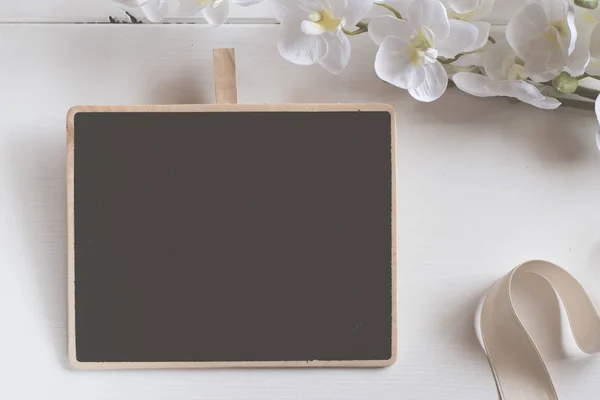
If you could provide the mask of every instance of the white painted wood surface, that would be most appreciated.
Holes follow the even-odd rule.
[[[0,345],[2,349],[0,399],[94,400],[233,399],[334,399],[338,400],[389,399],[497,399],[492,377],[473,330],[473,311],[486,288],[520,261],[542,257],[564,266],[583,282],[596,299],[600,298],[600,156],[595,144],[596,118],[590,113],[568,109],[544,111],[503,99],[477,99],[452,89],[433,104],[419,104],[402,91],[380,81],[372,69],[375,47],[366,36],[352,37],[353,56],[347,69],[336,78],[317,67],[298,67],[281,60],[275,45],[278,27],[231,25],[216,30],[202,25],[133,26],[128,25],[0,24],[0,53],[2,57],[0,80],[0,299]],[[138,104],[203,103],[213,101],[212,56],[213,47],[236,47],[240,103],[325,102],[385,102],[396,107],[398,123],[398,363],[388,369],[372,370],[72,371],[66,364],[66,239],[65,116],[69,107],[80,104]],[[559,322],[548,313],[556,309],[556,302],[540,287],[541,306],[527,309],[551,359],[551,372],[563,399],[596,400],[600,391],[600,358],[557,362],[558,353],[550,350],[560,339],[553,332]]]
[[[5,0],[0,2],[0,21],[9,22],[107,22],[109,15],[119,17],[124,16],[122,9],[132,11],[134,15],[139,16],[139,12],[128,9],[110,0]],[[272,16],[269,11],[267,4],[265,2],[249,7],[232,7],[230,22],[261,22],[272,21]],[[516,10],[525,3],[525,0],[497,0],[491,20],[494,23],[505,23]],[[187,17],[177,13],[178,0],[169,0],[170,10],[166,22],[185,21],[195,21],[200,19],[196,17]],[[395,0],[399,2],[405,2],[409,0]]]

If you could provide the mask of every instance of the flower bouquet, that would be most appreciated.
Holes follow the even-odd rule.
[[[492,11],[495,0],[291,0],[266,0],[274,17],[282,25],[277,47],[282,57],[293,63],[301,65],[319,65],[333,74],[340,74],[348,63],[351,53],[350,35],[368,34],[379,48],[374,61],[375,71],[381,79],[408,92],[416,101],[431,102],[441,97],[450,83],[467,93],[479,97],[503,96],[513,98],[541,109],[554,109],[562,105],[595,111],[600,122],[599,91],[592,88],[594,80],[600,79],[600,8],[597,0],[530,0],[512,16],[504,31],[490,36],[491,24],[486,20]],[[217,26],[226,22],[231,5],[250,6],[262,0],[179,0],[180,12],[189,15],[200,14],[209,24]],[[139,7],[150,22],[160,22],[168,12],[167,0],[114,0],[127,6]],[[379,7],[388,14],[366,19],[373,7]]]

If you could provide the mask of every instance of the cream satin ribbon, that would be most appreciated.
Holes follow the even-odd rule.
[[[576,343],[583,352],[589,354],[600,351],[600,318],[590,298],[578,281],[560,267],[545,261],[529,261],[518,266],[502,279],[495,283],[485,296],[476,322],[480,337],[494,376],[500,398],[504,400],[557,400],[558,396],[546,366],[534,342],[517,315],[511,292],[514,283],[528,273],[545,280],[554,290],[564,307]]]

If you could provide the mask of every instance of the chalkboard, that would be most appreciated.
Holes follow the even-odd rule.
[[[304,105],[288,106],[206,105],[202,106],[76,107],[67,116],[69,235],[69,357],[73,366],[81,368],[371,366],[388,366],[395,361],[396,345],[394,145],[394,115],[388,105]]]

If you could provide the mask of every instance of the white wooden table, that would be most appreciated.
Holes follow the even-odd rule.
[[[478,99],[451,89],[436,103],[420,104],[402,91],[378,80],[372,68],[376,46],[364,35],[352,38],[353,54],[348,68],[336,78],[317,67],[298,67],[281,60],[275,46],[278,28],[269,18],[264,5],[236,12],[230,25],[215,29],[202,24],[138,25],[75,24],[71,22],[106,22],[108,15],[120,15],[108,0],[19,0],[0,3],[0,233],[0,399],[92,400],[97,399],[376,399],[497,399],[492,377],[473,330],[473,311],[486,288],[520,261],[539,257],[565,266],[596,298],[600,298],[600,155],[593,138],[598,125],[593,114],[565,108],[550,112],[502,99]],[[397,365],[385,370],[272,370],[72,371],[66,363],[66,242],[65,119],[68,107],[80,104],[156,104],[213,102],[211,49],[215,47],[236,47],[239,100],[245,103],[320,102],[386,102],[396,107],[398,124],[398,290],[399,352]],[[542,287],[536,295],[544,303],[525,310],[536,317],[534,321],[560,395],[565,399],[596,400],[600,391],[600,357],[558,362],[559,354],[551,350],[558,341],[555,299]],[[501,22],[521,0],[503,1],[494,17]]]

